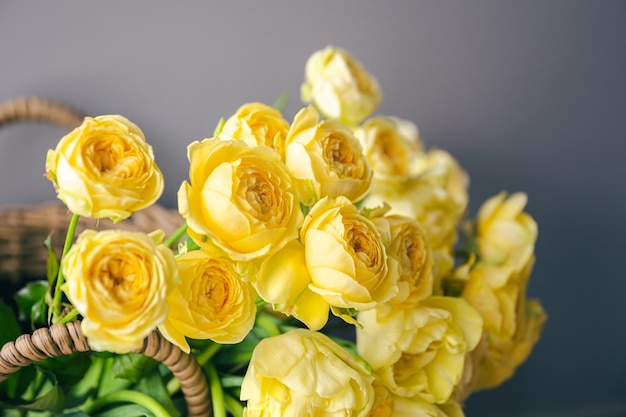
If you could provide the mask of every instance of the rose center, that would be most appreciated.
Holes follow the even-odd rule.
[[[350,145],[347,140],[336,135],[330,135],[322,141],[323,153],[323,157],[325,161],[335,173],[337,173],[340,177],[359,178],[362,172],[362,162]]]

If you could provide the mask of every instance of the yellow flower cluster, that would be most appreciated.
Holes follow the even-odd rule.
[[[537,232],[533,219],[523,211],[526,200],[524,194],[500,195],[486,202],[468,239],[472,250],[460,262],[455,252],[468,201],[468,176],[453,157],[441,149],[426,150],[414,123],[393,117],[372,116],[382,95],[377,80],[344,50],[329,47],[312,55],[307,64],[301,98],[312,105],[302,108],[289,123],[278,110],[261,103],[247,103],[226,120],[214,136],[188,145],[189,177],[178,190],[178,208],[187,225],[186,232],[196,248],[183,246],[176,257],[162,243],[162,234],[84,231],[63,260],[64,292],[83,318],[82,327],[93,348],[118,352],[132,351],[155,328],[186,352],[192,351],[187,339],[210,339],[219,344],[239,344],[254,327],[259,299],[277,314],[294,317],[307,327],[262,340],[255,349],[241,388],[241,399],[247,401],[245,416],[462,416],[461,402],[473,389],[497,386],[529,355],[546,317],[538,302],[525,300]],[[89,118],[48,153],[47,171],[61,198],[75,214],[120,220],[159,199],[163,179],[139,128],[119,115]],[[331,313],[357,328],[356,353],[350,353],[321,332]]]

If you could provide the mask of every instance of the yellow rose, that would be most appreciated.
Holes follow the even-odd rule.
[[[371,372],[365,363],[345,350],[322,333],[301,329],[297,329],[278,336],[264,339],[256,346],[241,387],[241,399],[248,402],[243,416],[252,417],[315,416],[344,416],[367,417],[374,400]]]
[[[417,396],[409,398],[396,395],[389,391],[380,380],[377,374],[373,374],[376,378],[373,383],[375,394],[374,404],[368,417],[465,417],[459,403],[453,400],[441,405],[430,403]]]
[[[174,256],[170,249],[161,244],[164,234],[161,230],[148,235],[141,233],[116,230],[100,231],[87,230],[80,234],[76,241],[62,261],[61,268],[66,280],[63,290],[72,304],[83,317],[81,327],[93,350],[125,353],[141,347],[144,339],[164,321],[168,313],[167,297],[179,283],[179,277]]]
[[[396,215],[381,217],[376,217],[372,219],[383,239],[389,256],[395,259],[398,263],[398,294],[389,301],[393,304],[406,303],[414,303],[431,295],[433,290],[433,261],[430,249],[423,229],[418,222],[407,217]]]
[[[301,240],[304,244],[306,266],[311,277],[310,289],[320,295],[334,308],[364,310],[374,308],[379,303],[385,302],[397,294],[397,268],[389,268],[386,250],[382,242],[381,237],[374,224],[358,212],[357,208],[345,197],[332,198],[324,197],[313,206],[305,220],[301,230]]]
[[[480,264],[486,264],[497,265],[498,279],[502,284],[513,272],[518,272],[526,266],[533,255],[535,243],[537,238],[537,224],[531,216],[523,211],[527,202],[527,196],[523,193],[515,193],[509,196],[504,192],[487,200],[480,208],[477,216],[476,229],[476,242],[478,246]]]
[[[359,62],[342,49],[330,46],[312,54],[307,61],[305,68],[305,80],[301,88],[301,97],[304,103],[312,102],[327,118],[340,120],[348,124],[358,124],[372,114],[377,107],[382,95],[380,87],[375,77],[366,71]]]
[[[379,315],[376,310],[362,312],[357,317],[363,328],[357,328],[357,347],[359,355],[370,363],[388,389],[395,395],[409,398],[417,396],[429,403],[444,404],[450,399],[455,386],[460,382],[463,372],[465,354],[476,347],[482,333],[482,320],[478,312],[462,299],[447,297],[432,296],[422,301],[412,308],[396,309],[384,316]]]
[[[275,150],[266,146],[248,146],[244,141],[224,141],[214,138],[192,143],[187,149],[190,162],[190,183],[184,182],[179,189],[178,198],[179,211],[188,223],[188,234],[201,246],[211,241],[234,259],[246,261],[268,255],[284,246],[288,242],[296,238],[303,219],[292,178]]]
[[[363,152],[360,144],[349,128],[337,121],[323,121],[318,123],[318,116],[313,108],[308,107],[301,110],[295,117],[287,137],[286,146],[286,164],[290,171],[297,181],[301,200],[307,205],[311,205],[320,198],[327,196],[333,197],[344,196],[354,202],[358,201],[364,197],[371,188],[373,172]]]
[[[296,318],[307,325],[310,330],[320,330],[328,321],[329,303],[320,295],[310,290],[311,277],[306,266],[304,246],[298,240],[293,240],[263,261],[253,282],[254,287],[263,300],[271,304],[275,310]]]
[[[152,149],[146,142],[143,133],[138,126],[118,114],[94,117],[86,117],[83,123],[61,139],[55,150],[49,150],[46,159],[47,177],[53,182],[58,196],[74,214],[94,218],[110,218],[115,222],[127,218],[134,212],[152,205],[161,195],[164,185],[162,174],[155,162]]]
[[[271,107],[261,103],[249,103],[240,107],[235,114],[226,121],[221,131],[221,135],[227,136],[237,140],[244,140],[249,146],[262,145],[266,145],[272,147],[277,150],[282,157],[284,157],[284,145],[289,127],[289,123],[284,119],[279,111]]]
[[[538,300],[529,300],[519,305],[523,308],[519,311],[516,335],[510,340],[492,340],[488,350],[480,364],[479,377],[477,384],[477,389],[495,388],[505,381],[512,377],[516,369],[527,359],[537,342],[547,318],[546,314]]]
[[[368,120],[354,130],[354,134],[358,138],[377,178],[408,179],[418,174],[419,164],[416,164],[423,153],[423,146],[420,140],[417,127],[412,122],[390,117],[378,116]]]
[[[167,319],[159,328],[164,336],[189,354],[190,348],[184,337],[195,339],[210,339],[218,343],[229,344],[241,342],[253,327],[256,314],[255,293],[248,282],[244,282],[237,270],[234,262],[227,258],[222,258],[218,255],[204,250],[197,250],[180,255],[176,260],[181,280],[181,283],[168,298],[169,312]]]
[[[484,328],[487,347],[479,365],[476,389],[493,388],[510,378],[518,367],[526,360],[538,339],[547,316],[538,301],[532,300],[526,301],[526,290],[535,257],[531,257],[521,271],[510,271],[505,280],[500,266],[479,263],[469,269],[468,276],[456,276],[465,280],[462,296],[480,312],[484,320]]]

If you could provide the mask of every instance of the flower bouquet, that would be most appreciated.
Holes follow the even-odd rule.
[[[72,215],[62,254],[48,249],[47,281],[30,283],[16,295],[20,319],[36,329],[32,335],[22,335],[16,315],[5,304],[0,305],[3,324],[0,359],[0,405],[3,415],[135,416],[202,415],[227,416],[463,416],[462,403],[474,391],[499,386],[528,357],[547,318],[539,302],[525,297],[533,264],[537,225],[525,211],[526,195],[501,193],[484,202],[475,219],[467,219],[468,177],[456,160],[444,150],[424,148],[414,123],[393,117],[372,115],[382,97],[378,81],[344,50],[330,46],[313,54],[307,62],[301,92],[305,105],[289,123],[282,115],[283,99],[273,106],[249,102],[218,124],[212,137],[188,145],[189,177],[178,190],[178,210],[185,224],[169,237],[161,231],[87,230],[74,237],[78,217],[110,219],[117,224],[158,201],[163,189],[163,177],[140,127],[120,115],[89,116],[47,153],[46,174]]]

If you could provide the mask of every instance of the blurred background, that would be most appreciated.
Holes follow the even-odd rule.
[[[284,91],[292,98],[283,114],[289,121],[300,107],[299,88],[308,55],[330,44],[347,49],[379,80],[385,95],[377,113],[414,120],[427,147],[445,148],[457,158],[471,176],[471,216],[486,198],[502,190],[527,192],[529,199],[528,210],[540,225],[536,264],[529,290],[531,296],[540,298],[550,317],[535,352],[511,380],[496,390],[475,394],[466,406],[467,417],[626,416],[626,278],[621,261],[625,248],[626,158],[626,1],[589,2],[568,0],[509,2],[487,1],[402,1],[377,3],[367,1],[267,2],[174,2],[138,0],[131,2],[27,2],[3,0],[0,4],[0,101],[30,94],[64,102],[90,115],[121,113],[142,127],[167,180],[162,205],[175,208],[177,188],[187,176],[186,144],[210,136],[219,118],[229,116],[244,102],[259,101],[271,104]],[[41,203],[56,198],[51,184],[43,178],[45,154],[68,130],[54,126],[34,123],[9,125],[0,131],[0,206]]]

